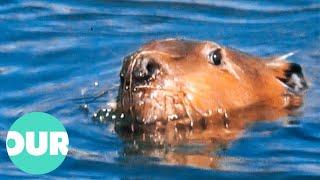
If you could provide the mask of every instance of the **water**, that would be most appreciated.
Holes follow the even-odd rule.
[[[51,113],[63,122],[69,134],[71,150],[64,163],[56,170],[42,177],[51,178],[61,177],[88,178],[96,178],[100,177],[117,178],[133,177],[140,178],[181,178],[185,176],[192,178],[199,177],[235,177],[268,176],[280,178],[307,175],[320,176],[320,166],[320,84],[320,67],[318,62],[320,58],[320,4],[318,0],[298,1],[285,0],[281,1],[274,0],[266,2],[244,0],[240,1],[187,1],[182,2],[164,1],[109,1],[97,0],[67,1],[1,0],[0,5],[0,94],[0,119],[1,140],[0,173],[2,178],[17,177],[31,177],[13,166],[6,154],[5,145],[5,133],[16,118],[28,112],[41,111]],[[115,96],[117,91],[113,90],[98,101],[89,104],[89,114],[80,109],[81,102],[70,99],[81,97],[81,93],[95,95],[111,87],[118,82],[118,74],[123,57],[147,41],[169,37],[180,37],[192,39],[210,40],[260,56],[280,54],[297,51],[290,59],[302,65],[308,78],[312,85],[306,97],[304,106],[298,116],[282,118],[274,122],[260,122],[248,127],[243,135],[235,141],[229,143],[227,147],[207,150],[207,157],[213,154],[220,159],[214,169],[202,168],[198,166],[176,165],[166,162],[160,152],[154,156],[146,156],[136,152],[113,131],[112,123],[103,124],[94,122],[90,118],[93,112]],[[181,147],[181,152],[188,152],[200,158],[204,157],[201,145],[193,147]]]

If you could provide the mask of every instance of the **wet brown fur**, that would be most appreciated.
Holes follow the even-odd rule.
[[[126,114],[126,118],[120,120],[116,123],[120,125],[126,124],[127,130],[117,130],[122,134],[127,131],[134,133],[141,129],[140,135],[153,133],[151,141],[168,142],[172,144],[194,141],[208,142],[215,141],[228,141],[234,139],[243,129],[248,122],[264,119],[276,119],[290,113],[290,109],[300,107],[303,102],[303,92],[294,92],[284,85],[289,79],[293,73],[297,73],[306,86],[302,72],[291,72],[292,63],[274,58],[260,58],[207,41],[195,41],[171,39],[150,42],[125,59],[121,73],[121,83],[117,103],[117,112]],[[143,58],[151,58],[159,66],[160,70],[153,79],[143,84],[137,84],[133,78],[133,69],[141,63]],[[207,53],[217,48],[221,49],[223,61],[220,67],[209,63]]]
[[[140,149],[144,155],[163,156],[167,163],[188,165],[206,168],[214,168],[219,169],[220,158],[211,155],[212,150],[220,148],[239,136],[248,124],[260,120],[275,120],[288,115],[293,115],[296,109],[302,105],[304,92],[308,87],[303,75],[301,68],[298,64],[291,63],[282,57],[262,58],[251,55],[207,41],[194,41],[174,39],[167,39],[149,42],[132,54],[126,57],[120,74],[121,80],[115,113],[123,116],[116,121],[116,131],[127,141],[133,141],[136,147],[139,143],[161,145],[168,144],[172,146],[181,144],[202,143],[209,145],[206,151],[199,154],[180,153],[173,151],[154,149]],[[133,76],[134,68],[142,63],[144,58],[151,58],[159,69],[154,77],[144,83],[137,83]],[[223,62],[220,67],[209,63],[207,53],[218,48],[221,49]]]

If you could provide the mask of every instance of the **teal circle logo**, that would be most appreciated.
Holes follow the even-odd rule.
[[[51,115],[41,112],[32,112],[25,115],[16,120],[9,130],[7,135],[6,142],[6,146],[8,154],[11,160],[15,166],[27,173],[32,174],[43,174],[48,173],[56,169],[64,160],[68,152],[69,139],[66,131],[62,123],[57,119]]]

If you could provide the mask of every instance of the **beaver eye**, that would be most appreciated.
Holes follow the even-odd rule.
[[[217,49],[215,50],[211,52],[210,52],[209,56],[210,62],[211,63],[215,65],[220,65],[221,63],[222,56],[221,53],[221,49]]]

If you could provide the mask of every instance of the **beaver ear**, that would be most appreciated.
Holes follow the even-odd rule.
[[[288,62],[285,58],[292,55],[292,53],[281,56],[272,58],[272,59],[265,64],[273,71],[274,75],[279,81],[280,83],[286,87],[289,91],[294,93],[299,94],[303,93],[308,87],[308,84],[303,74],[301,66],[299,64],[293,63]]]

